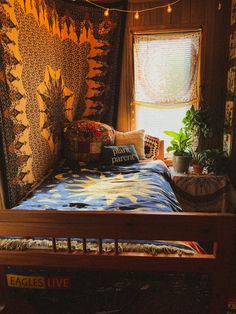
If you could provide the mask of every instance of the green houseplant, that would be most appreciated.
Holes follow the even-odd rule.
[[[205,152],[205,165],[208,172],[209,173],[213,173],[217,175],[222,175],[227,174],[229,169],[230,159],[226,151],[221,150],[217,149],[207,149]]]
[[[210,130],[210,118],[207,110],[202,107],[197,109],[193,106],[188,110],[187,110],[186,114],[182,121],[183,122],[183,126],[178,133],[171,131],[164,131],[164,133],[171,137],[172,137],[171,144],[167,149],[167,153],[168,152],[174,151],[173,163],[174,169],[178,172],[186,172],[189,166],[191,155],[193,156],[193,163],[194,165],[203,163],[203,159],[206,157],[205,153],[199,151],[199,140],[203,137],[209,136]],[[202,171],[204,165],[201,165],[198,173]],[[177,156],[181,156],[181,158],[176,158]],[[186,166],[182,166],[182,164],[186,164]],[[181,161],[178,160],[181,159]]]
[[[173,160],[173,166],[175,171],[178,172],[183,173],[188,171],[189,166],[191,158],[191,152],[190,152],[192,140],[191,142],[191,135],[186,129],[182,128],[178,131],[180,132],[168,131],[164,131],[164,133],[171,137],[172,137],[171,144],[167,149],[167,153],[173,151],[174,155]]]
[[[192,140],[192,150],[195,151],[198,149],[199,143],[201,139],[208,136],[210,132],[210,117],[206,109],[202,107],[201,107],[197,109],[193,106],[186,112],[186,114],[182,121],[184,125],[184,128],[189,132],[191,132]]]
[[[191,152],[192,158],[192,162],[193,172],[198,175],[201,174],[202,174],[204,167],[206,163],[206,152],[204,151],[196,151],[192,150]]]

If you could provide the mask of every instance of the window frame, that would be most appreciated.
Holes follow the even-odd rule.
[[[133,41],[133,35],[139,33],[143,35],[147,34],[170,33],[175,33],[188,32],[201,31],[200,42],[200,51],[199,58],[200,58],[198,67],[199,75],[198,73],[199,86],[198,84],[199,92],[199,100],[201,99],[204,91],[205,73],[204,68],[205,70],[205,57],[206,53],[205,49],[206,45],[206,38],[204,29],[205,29],[204,25],[154,25],[152,26],[137,26],[129,28],[129,48],[130,56],[129,58],[131,63],[132,73],[132,80],[133,84],[132,89],[132,97],[129,108],[130,125],[130,129],[132,130],[136,129],[135,118],[134,92],[134,64]],[[196,105],[197,109],[199,106],[199,101]]]

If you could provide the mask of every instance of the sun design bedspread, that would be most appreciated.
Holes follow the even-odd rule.
[[[13,210],[83,210],[88,211],[105,210],[109,211],[121,210],[125,210],[153,212],[177,212],[182,210],[172,190],[169,179],[169,170],[163,162],[159,161],[154,161],[150,162],[142,162],[127,166],[117,166],[108,168],[104,166],[97,168],[83,168],[79,170],[72,169],[65,165],[63,165],[54,173],[24,201]],[[162,253],[185,254],[193,254],[203,252],[196,242],[180,241],[167,241],[155,240],[151,241],[139,240],[135,241],[127,240],[121,240],[119,244],[119,250],[122,252],[128,251],[143,252],[154,254]],[[0,249],[15,250],[13,249],[22,250],[29,248],[41,246],[52,247],[52,240],[40,239],[11,239],[0,239]],[[107,252],[114,251],[114,244],[109,240],[105,240],[103,250]],[[95,240],[90,239],[87,247],[89,251],[97,251],[97,245]],[[75,239],[72,242],[73,249],[82,250],[82,244],[81,239]],[[66,247],[65,241],[61,238],[56,244],[62,249]]]
[[[163,162],[157,161],[150,162],[138,163],[128,166],[124,166],[92,168],[83,168],[79,171],[73,170],[66,166],[62,166],[57,172],[52,175],[38,188],[34,191],[30,197],[13,209],[31,209],[48,210],[52,209],[63,210],[128,210],[157,212],[165,212],[182,211],[180,206],[170,186],[168,169]]]

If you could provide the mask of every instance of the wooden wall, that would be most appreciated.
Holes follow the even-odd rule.
[[[228,34],[229,40],[229,54],[227,70],[228,70],[227,86],[226,109],[227,114],[225,120],[228,127],[225,131],[225,141],[228,142],[227,148],[231,158],[231,169],[230,173],[231,181],[236,189],[236,128],[236,44],[235,40],[236,36],[236,0],[231,0],[232,4],[231,11],[231,17],[229,23],[228,22],[229,28]]]
[[[173,6],[172,14],[168,14],[166,8],[156,10],[150,12],[140,13],[140,17],[137,21],[132,17],[129,24],[133,28],[153,28],[158,29],[162,28],[201,27],[203,30],[202,51],[201,70],[201,80],[202,90],[205,101],[205,106],[209,108],[213,118],[213,125],[214,129],[213,136],[207,141],[206,145],[213,148],[222,148],[225,100],[226,88],[226,75],[228,51],[228,38],[227,33],[230,15],[231,0],[182,0]],[[167,4],[167,0],[159,1],[146,2],[139,0],[130,0],[131,9],[141,9],[155,6],[161,4]],[[149,14],[149,18],[145,17],[146,14]]]

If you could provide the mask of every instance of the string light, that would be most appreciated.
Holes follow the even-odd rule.
[[[128,13],[130,13],[134,14],[134,18],[137,19],[139,19],[139,14],[144,12],[156,10],[156,9],[167,8],[167,12],[171,14],[172,10],[173,5],[174,5],[181,1],[182,0],[177,0],[167,3],[169,4],[161,5],[157,6],[139,10],[128,10],[116,8],[108,8],[101,5],[92,1],[88,0],[83,0],[86,2],[96,7],[100,8],[104,10],[104,14],[105,16],[109,16],[109,12],[112,11]],[[73,0],[75,1],[77,0]]]
[[[137,21],[139,18],[139,13],[140,12],[136,11],[134,17]]]
[[[168,4],[167,11],[169,14],[172,12],[172,8],[170,4]]]
[[[104,12],[104,16],[108,17],[109,15],[109,9],[107,8]]]

